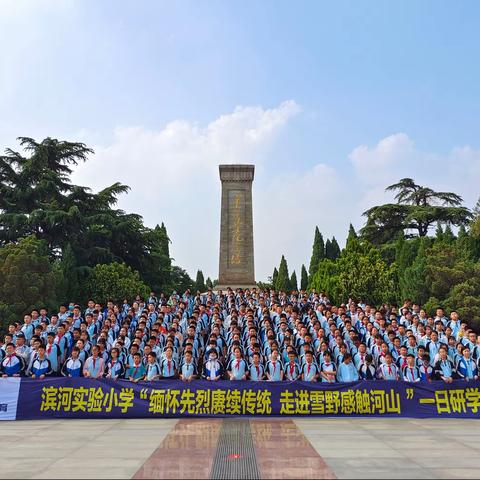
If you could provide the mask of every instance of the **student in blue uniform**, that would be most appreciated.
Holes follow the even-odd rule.
[[[166,346],[164,353],[165,357],[160,361],[160,370],[162,378],[171,379],[175,378],[177,374],[177,363],[173,357],[174,349],[172,346]]]
[[[111,379],[116,380],[120,378],[124,375],[125,371],[122,361],[120,359],[120,351],[118,347],[113,347],[110,352],[110,358],[107,362],[106,367],[105,377]]]
[[[313,352],[309,350],[307,350],[304,355],[305,359],[305,362],[302,367],[301,372],[301,379],[305,382],[315,382],[318,380],[320,373],[318,366],[314,361]]]
[[[321,382],[326,383],[336,383],[336,378],[337,370],[335,365],[332,361],[330,352],[326,351],[323,356],[324,360],[320,368],[320,374]]]
[[[353,363],[351,354],[346,353],[344,357],[343,361],[338,367],[337,374],[337,378],[339,382],[351,382],[358,381],[359,377],[358,371]]]
[[[405,367],[403,367],[402,372],[403,381],[415,383],[421,381],[421,376],[419,368],[415,365],[415,356],[412,354],[408,354],[406,358],[407,363]]]
[[[290,350],[288,353],[288,363],[285,364],[284,369],[284,378],[289,381],[294,381],[299,380],[301,375],[301,371],[299,365],[297,361],[297,356],[294,350]]]
[[[218,354],[216,349],[210,349],[207,354],[207,360],[203,366],[203,376],[206,380],[211,381],[218,381],[222,377],[223,373],[223,369],[221,364],[218,360]]]
[[[52,370],[50,362],[46,357],[45,345],[41,344],[38,346],[36,359],[33,361],[31,369],[31,378],[44,379],[48,375],[52,375]]]
[[[381,363],[378,368],[377,377],[384,380],[390,381],[399,379],[399,370],[397,366],[393,361],[393,356],[389,351],[385,356],[385,363]]]
[[[68,377],[79,377],[83,376],[83,362],[79,359],[80,349],[75,346],[72,349],[71,355],[64,363],[61,370],[62,375]]]
[[[15,353],[15,345],[12,343],[8,343],[5,348],[5,352],[6,354],[0,365],[0,372],[4,378],[7,377],[18,377],[22,375],[25,369],[25,364],[23,358]]]
[[[376,378],[376,369],[374,365],[373,364],[373,356],[370,354],[366,354],[364,363],[360,365],[359,371],[359,375],[362,380],[375,380]]]
[[[179,376],[182,381],[189,382],[197,378],[198,377],[197,370],[193,356],[192,351],[187,350],[184,354],[184,358],[179,370]]]
[[[284,375],[282,363],[280,360],[279,355],[278,349],[274,348],[271,352],[269,361],[267,363],[265,368],[268,381],[282,381]]]
[[[259,352],[254,352],[252,356],[252,362],[249,368],[249,379],[253,381],[260,381],[264,380],[265,376],[265,372],[264,367],[261,363],[261,358]]]
[[[234,358],[230,362],[227,368],[227,372],[229,376],[230,380],[246,380],[247,372],[247,365],[245,361],[242,357],[241,349],[238,346],[233,349]]]
[[[459,377],[464,379],[468,381],[471,380],[478,380],[478,370],[477,366],[475,362],[471,357],[471,352],[469,346],[464,346],[462,352],[462,356],[459,360],[457,366],[457,372]]]
[[[159,379],[161,374],[159,364],[158,366],[156,354],[154,352],[150,352],[147,357],[147,359],[145,381],[154,381]]]
[[[420,374],[421,379],[422,383],[423,381],[430,382],[434,379],[434,371],[430,364],[430,357],[428,353],[424,353],[422,357],[422,365],[418,366]]]
[[[146,371],[145,366],[142,364],[140,352],[139,354],[138,352],[133,355],[133,363],[127,371],[126,374],[126,378],[132,382],[137,383],[145,377]]]
[[[447,352],[447,348],[439,348],[439,354],[440,358],[435,364],[434,369],[434,373],[437,380],[442,380],[446,383],[452,383],[454,378],[456,378],[456,373],[455,368],[452,361],[448,359]]]
[[[89,378],[98,379],[102,377],[104,373],[105,369],[105,363],[103,359],[99,355],[100,351],[99,347],[96,345],[92,347],[92,356],[87,359],[84,364],[83,369],[83,376]]]

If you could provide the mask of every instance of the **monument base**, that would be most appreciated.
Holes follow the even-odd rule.
[[[257,285],[253,284],[234,284],[230,285],[216,285],[214,288],[215,292],[221,290],[222,292],[226,292],[228,288],[230,288],[234,291],[239,288],[243,289],[241,290],[245,290],[247,289],[251,290],[254,288],[258,288]]]

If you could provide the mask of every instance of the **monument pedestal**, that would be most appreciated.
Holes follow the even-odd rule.
[[[254,165],[234,165],[220,165],[219,170],[222,187],[221,211],[220,246],[219,271],[218,285],[223,287],[238,288],[250,288],[255,285],[254,270],[253,227],[252,202],[252,184],[254,177]]]

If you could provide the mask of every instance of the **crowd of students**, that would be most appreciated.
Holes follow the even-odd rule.
[[[0,373],[2,377],[23,376],[40,379],[50,376],[127,379],[133,382],[178,378],[186,382],[201,378],[211,381],[226,379],[242,381],[317,381],[329,383],[379,379],[412,382],[439,380],[449,383],[454,379],[477,380],[480,360],[480,337],[452,310],[447,318],[443,309],[438,308],[434,317],[428,315],[419,305],[407,300],[401,308],[389,305],[375,306],[351,301],[339,306],[332,305],[325,294],[313,291],[288,294],[256,289],[231,291],[222,292],[213,291],[156,296],[152,291],[148,299],[137,298],[131,303],[115,304],[109,300],[105,306],[90,300],[85,308],[73,303],[60,306],[58,313],[49,313],[46,309],[34,310],[24,316],[24,320],[11,325],[0,346]]]

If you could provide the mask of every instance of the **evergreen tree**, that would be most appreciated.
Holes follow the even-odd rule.
[[[213,283],[211,279],[209,278],[211,277],[207,277],[207,279],[205,283],[206,283],[206,287],[209,288],[213,289]]]
[[[326,258],[330,259],[330,260],[334,261],[340,256],[341,250],[334,236],[333,238],[332,236],[332,240],[327,239],[325,251],[326,253]]]
[[[273,288],[276,288],[276,284],[278,276],[278,271],[276,267],[275,266],[271,279],[272,277],[272,282]]]
[[[444,237],[444,234],[442,226],[440,222],[437,222],[436,232],[435,234],[436,240],[441,241],[443,241]]]
[[[443,235],[443,239],[445,242],[450,244],[454,242],[455,240],[455,236],[451,228],[450,224],[447,224]]]
[[[205,292],[206,288],[203,272],[200,270],[198,270],[196,275],[195,286],[194,288],[196,293],[196,291]]]
[[[287,262],[283,254],[282,255],[277,277],[275,284],[275,289],[278,291],[290,291],[290,280],[288,270]]]
[[[318,228],[318,226],[316,226],[315,230],[313,246],[312,247],[312,252],[309,269],[309,276],[311,276],[315,273],[319,263],[325,256],[325,246],[324,242],[323,237]]]
[[[308,286],[308,274],[305,265],[302,264],[301,273],[301,284],[300,286],[301,290],[307,290]]]
[[[357,238],[358,238],[357,234],[352,224],[350,222],[348,236],[347,238],[346,245],[347,247],[351,241]]]
[[[295,270],[294,270],[290,278],[290,289],[293,291],[297,291],[298,289],[298,285],[297,276]]]

